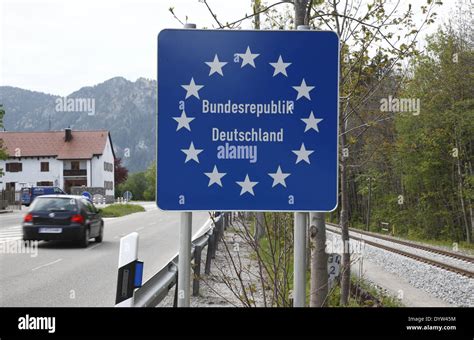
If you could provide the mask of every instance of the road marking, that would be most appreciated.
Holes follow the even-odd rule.
[[[87,248],[83,250],[90,250],[96,248],[101,245],[103,244],[101,243],[99,243],[95,245]]]
[[[62,261],[62,259],[58,259],[54,261],[43,265],[37,267],[32,269],[32,271],[34,271],[41,268],[52,265],[53,264],[57,263],[61,261]]]
[[[148,224],[150,226],[155,225],[155,223],[153,222]]]
[[[5,230],[0,230],[0,241],[8,241],[21,239],[23,235],[22,228],[21,226],[13,226],[15,227],[10,227]]]

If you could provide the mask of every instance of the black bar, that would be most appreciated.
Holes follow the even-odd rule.
[[[246,339],[250,336],[259,339],[263,337],[292,339],[309,335],[308,339],[334,338],[349,339],[373,338],[378,339],[392,338],[403,339],[417,339],[425,337],[432,339],[472,339],[474,332],[472,325],[472,308],[75,308],[1,308],[0,313],[0,339],[5,340],[12,338],[59,337],[63,339],[69,337],[83,338],[87,336],[104,337],[120,336],[135,339],[148,335],[153,335],[157,338],[183,336],[194,338],[198,336],[214,337],[221,340],[235,335],[241,339]],[[45,330],[19,329],[20,319],[28,317],[55,317],[54,335]],[[450,327],[455,326],[456,329],[429,330],[432,326]],[[199,325],[201,331],[197,334],[195,325]],[[89,326],[93,321],[97,327]],[[417,330],[413,328],[415,326],[421,327]],[[178,320],[184,320],[181,325]]]

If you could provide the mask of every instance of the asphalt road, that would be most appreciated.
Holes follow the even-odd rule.
[[[154,203],[143,203],[147,211],[105,220],[104,241],[100,244],[92,242],[86,250],[66,242],[40,242],[36,253],[0,253],[0,306],[113,306],[115,302],[117,271],[120,237],[135,231],[140,234],[139,245],[139,259],[144,262],[144,282],[169,261],[178,252],[179,232],[179,213],[163,212],[155,208]],[[20,239],[22,230],[18,228],[25,211],[0,215],[0,240],[11,239]],[[207,213],[193,213],[193,236],[207,222],[209,217]]]

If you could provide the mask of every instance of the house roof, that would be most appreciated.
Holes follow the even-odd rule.
[[[18,157],[17,151],[19,150],[20,157],[52,156],[58,159],[90,159],[96,155],[102,155],[106,145],[107,138],[110,138],[109,132],[105,130],[83,131],[72,130],[72,140],[65,142],[65,131],[24,132],[0,132],[0,141],[3,140],[3,145],[10,157]]]

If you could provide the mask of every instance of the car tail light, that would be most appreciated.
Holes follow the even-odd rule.
[[[29,214],[25,215],[24,220],[22,221],[27,222],[32,222],[33,220],[33,215],[31,213],[27,213]]]
[[[71,216],[71,222],[75,223],[79,223],[80,224],[84,223],[84,217],[82,215],[78,214]]]

